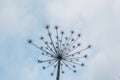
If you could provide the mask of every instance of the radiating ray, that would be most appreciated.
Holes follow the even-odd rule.
[[[51,36],[51,34],[49,30],[49,26],[46,26],[48,33],[48,35],[52,43],[52,45],[54,49],[55,52],[57,52],[57,51],[54,44],[53,40]]]
[[[63,65],[62,63],[60,69],[61,67],[61,73],[65,73],[63,69]]]
[[[75,31],[71,31],[71,33],[69,37],[68,38],[68,39],[65,44],[63,51],[64,54],[65,52],[66,51],[68,46],[69,46],[69,42],[74,32]]]
[[[73,70],[68,64],[63,61],[62,61],[64,65],[72,71],[74,72],[74,68]]]
[[[53,76],[55,72],[57,67],[57,62],[54,66],[54,68],[51,74],[51,76]]]
[[[59,50],[60,46],[59,39],[58,31],[58,27],[56,26],[55,28],[56,32],[57,36],[56,34],[57,44],[58,48],[57,49],[57,53],[59,53],[60,49]]]
[[[71,54],[64,57],[67,57],[77,54],[90,48],[90,46],[89,46],[86,48],[81,50]]]
[[[44,43],[49,49],[50,50],[56,55],[56,54],[50,46],[47,41],[44,41],[44,39],[41,39]]]
[[[74,46],[65,52],[65,55],[68,55],[69,54],[75,50],[81,45],[79,44],[76,45],[78,46]]]
[[[81,35],[82,34],[78,34],[78,37],[70,44],[69,48],[70,48],[77,42]]]
[[[71,60],[75,59],[84,58],[84,56],[82,57],[77,57],[70,58],[68,57],[64,59],[68,60],[73,59]]]
[[[77,63],[72,61],[64,60],[66,61],[80,66],[82,65],[79,63]]]
[[[54,62],[53,62],[49,65],[44,68],[46,69],[54,65],[57,61],[56,59]]]
[[[70,63],[66,61],[64,62],[68,64],[72,67],[75,68],[77,66],[70,64],[72,63]]]
[[[32,45],[44,52],[52,56],[55,56],[53,55],[42,48],[38,47],[36,44],[32,43],[31,42]]]
[[[59,42],[60,42],[60,48],[59,46],[61,52],[63,40],[64,31],[61,31],[61,38]]]
[[[57,60],[55,59],[50,59],[48,60],[38,60],[38,63],[42,63],[52,61]]]

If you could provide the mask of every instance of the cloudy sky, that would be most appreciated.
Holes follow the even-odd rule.
[[[86,62],[86,66],[80,70],[75,74],[68,72],[67,71],[65,75],[61,75],[61,80],[75,80],[73,79],[80,80],[120,80],[120,0],[0,0],[0,80],[51,80],[49,79],[55,80],[55,78],[54,77],[50,77],[50,75],[47,71],[43,71],[40,64],[37,64],[37,60],[39,57],[40,51],[35,48],[27,43],[27,39],[32,39],[39,44],[40,44],[39,39],[40,34],[46,35],[45,27],[48,23],[52,28],[57,25],[62,29],[69,33],[70,30],[74,30],[78,32],[82,33],[82,42],[84,45],[89,44],[89,43],[93,45],[92,49],[89,51],[90,53],[88,60],[88,62]]]

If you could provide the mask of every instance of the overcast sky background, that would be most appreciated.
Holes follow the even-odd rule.
[[[47,71],[43,71],[40,64],[37,64],[37,60],[39,57],[40,51],[33,47],[27,44],[27,39],[32,39],[39,44],[40,44],[39,40],[39,36],[42,34],[45,35],[46,33],[45,28],[44,28],[46,24],[49,24],[52,28],[57,25],[60,26],[61,31],[63,28],[69,35],[69,31],[73,29],[77,32],[83,33],[82,34],[82,39],[83,45],[92,44],[93,46],[92,50],[87,52],[90,52],[90,57],[85,67],[80,70],[75,74],[71,72],[66,72],[66,74],[65,75],[61,75],[61,80],[75,80],[73,79],[80,80],[120,80],[120,0],[0,0],[0,80],[50,80],[55,80],[55,78],[54,77],[50,77],[50,75]]]

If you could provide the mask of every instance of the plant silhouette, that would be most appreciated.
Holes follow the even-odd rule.
[[[49,63],[48,66],[44,66],[41,68],[46,69],[53,66],[54,69],[53,70],[51,74],[52,77],[55,73],[56,70],[56,80],[60,80],[60,73],[64,74],[66,72],[63,69],[63,67],[66,67],[71,70],[75,73],[77,72],[76,67],[77,66],[84,66],[84,65],[83,61],[82,63],[78,63],[81,62],[78,60],[82,59],[86,59],[88,56],[87,54],[83,53],[82,52],[92,47],[90,46],[92,45],[89,45],[83,49],[79,49],[80,46],[81,48],[81,44],[79,43],[78,42],[78,41],[81,36],[81,34],[78,34],[76,38],[73,38],[74,32],[73,30],[71,31],[69,36],[67,37],[65,37],[65,35],[64,31],[59,32],[61,31],[59,31],[57,26],[55,26],[55,30],[56,34],[55,33],[56,37],[55,35],[56,40],[53,40],[54,35],[53,37],[52,32],[50,32],[50,27],[48,26],[46,26],[47,33],[49,38],[49,41],[45,41],[44,37],[42,37],[41,35],[40,40],[45,44],[44,47],[40,47],[34,43],[33,42],[32,40],[28,40],[28,44],[29,43],[42,51],[41,55],[42,54],[44,56],[46,56],[50,58],[46,60],[38,60],[38,63],[47,63],[45,62]]]

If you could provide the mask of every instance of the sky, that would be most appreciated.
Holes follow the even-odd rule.
[[[63,75],[61,75],[61,80],[75,80],[73,79],[80,80],[120,80],[120,0],[0,0],[0,80],[51,80],[49,79],[55,80],[55,77],[51,77],[49,73],[48,74],[49,69],[45,71],[41,69],[41,65],[37,63],[37,60],[40,56],[40,51],[27,43],[28,38],[29,39],[33,39],[34,42],[40,45],[42,44],[39,40],[39,36],[42,35],[46,36],[45,26],[50,25],[53,29],[55,25],[59,26],[61,30],[65,30],[68,35],[70,30],[75,30],[76,32],[80,32],[82,35],[82,40],[81,41],[83,45],[92,44],[92,49],[88,51],[90,54],[85,67],[81,69],[75,74],[70,71],[66,70],[68,71]]]

